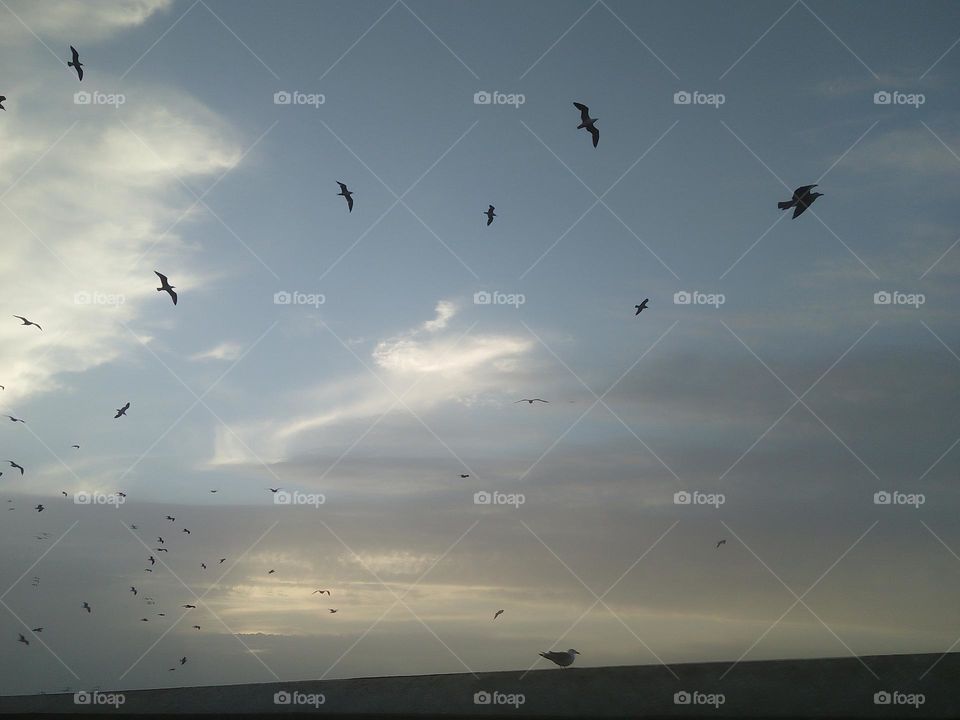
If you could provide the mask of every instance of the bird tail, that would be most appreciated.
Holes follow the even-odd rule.
[[[778,202],[778,208],[782,210],[785,209],[789,208],[793,206],[794,202],[792,200],[790,201]]]

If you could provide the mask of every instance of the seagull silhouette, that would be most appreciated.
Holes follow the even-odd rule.
[[[88,602],[84,601],[82,604],[82,608],[85,609],[89,613],[93,612]]]
[[[486,225],[489,226],[493,222],[493,218],[497,216],[494,211],[495,209],[494,205],[489,205],[488,210],[484,213],[487,217],[487,221]]]
[[[460,474],[460,478],[463,479],[469,478],[471,476],[468,474]]]
[[[83,64],[80,60],[78,51],[72,46],[70,46],[72,56],[72,60],[66,64],[68,67],[72,67],[76,70],[79,80],[82,81],[83,77]]]
[[[163,538],[158,536],[158,541],[160,544],[164,544],[164,542]]]
[[[194,625],[193,628],[194,629],[200,630],[202,628],[198,625]]]
[[[75,449],[80,449],[80,445],[79,444],[75,444],[71,446],[71,447]]]
[[[207,569],[207,568],[206,564],[202,562],[201,565],[202,569]]]
[[[43,631],[43,627],[38,627],[36,628],[32,628],[31,631],[32,632],[38,633]]]
[[[29,641],[27,641],[23,634],[18,634],[19,637],[18,642],[19,642],[26,645],[29,645]]]
[[[175,518],[169,515],[168,515],[164,518],[170,521],[175,521]]]
[[[570,649],[565,652],[547,651],[549,652],[540,652],[539,655],[553,662],[561,667],[566,667],[573,664],[576,655],[580,654],[576,649]]]
[[[328,590],[323,589],[319,589],[310,594],[325,594],[330,595],[330,591]]]
[[[726,539],[722,539],[716,543],[716,548],[718,548],[722,545],[726,544]]]
[[[273,493],[277,493],[281,488],[267,488]]]
[[[42,504],[38,504],[34,509],[38,511],[36,512],[41,512],[45,509],[43,505]]]
[[[174,305],[177,305],[177,294],[174,290],[174,286],[169,284],[167,276],[155,270],[155,274],[160,278],[161,283],[161,287],[157,288],[157,291],[166,291],[172,299]]]
[[[22,321],[21,325],[28,326],[32,325],[35,326],[42,331],[42,327],[38,324],[29,320],[22,316],[13,315],[13,317],[21,320]]]
[[[649,298],[645,298],[640,305],[635,305],[636,310],[635,315],[639,315],[644,309],[648,309]]]
[[[495,620],[505,611],[502,609],[500,609],[496,611],[494,616],[493,619]]]
[[[220,560],[219,558],[218,564],[222,564],[226,559],[227,558],[221,558]]]
[[[155,551],[158,552],[168,552],[168,549],[164,548],[155,548]]]
[[[272,569],[268,571],[268,574],[274,574],[276,570]]]
[[[25,421],[23,420],[10,415],[6,415],[12,422],[16,422],[25,423]]]
[[[347,186],[344,183],[337,181],[337,184],[341,187],[341,192],[336,195],[345,197],[348,207],[348,212],[352,212],[353,204],[352,191],[348,190]]]
[[[138,592],[136,588],[133,586],[131,586],[130,589],[134,596],[137,596]]]
[[[185,656],[180,659],[180,663],[181,667],[183,665],[187,662],[187,658]]]
[[[190,530],[183,528],[182,531],[183,532],[187,534],[191,534]]]
[[[5,112],[6,108],[4,106],[3,108],[2,102],[6,100],[7,99],[6,96],[0,96],[0,110],[4,110]]]
[[[591,133],[594,147],[597,147],[599,139],[599,132],[594,123],[599,119],[589,117],[589,108],[585,105],[578,102],[573,102],[574,106],[581,112],[581,124],[577,126],[577,129],[585,129]]]
[[[11,460],[6,461],[9,463],[11,467],[19,469],[22,476],[24,473],[24,468],[15,462]]]
[[[514,403],[515,404],[523,402],[527,402],[532,405],[535,402],[549,403],[549,401],[537,398],[532,399],[523,399],[519,400]]]
[[[337,610],[339,609],[329,609],[329,613],[333,614],[339,611]]]
[[[151,555],[148,559],[151,565],[154,565],[156,561],[155,562],[155,558]]]
[[[791,200],[778,203],[778,208],[782,210],[794,207],[793,219],[800,215],[819,197],[824,194],[817,192],[810,193],[811,189],[819,185],[815,184],[812,185],[803,186],[796,189]]]
[[[126,411],[130,408],[130,402],[128,401],[125,405],[120,408],[116,409],[116,414],[114,418],[115,419],[126,415]]]
[[[196,607],[195,605],[189,604],[185,604],[181,606],[186,609],[195,609]]]

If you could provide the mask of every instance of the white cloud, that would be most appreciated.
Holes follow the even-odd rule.
[[[68,0],[9,0],[6,4],[19,19],[13,18],[5,9],[0,11],[7,16],[0,25],[0,37],[5,42],[31,42],[36,41],[23,25],[47,42],[53,39],[72,42],[75,46],[84,41],[98,40],[118,32],[141,25],[156,13],[165,11],[173,5],[173,0],[86,0],[79,2]]]
[[[214,360],[225,361],[238,359],[242,353],[242,346],[238,343],[227,341],[209,349],[192,355],[189,359],[195,361]]]

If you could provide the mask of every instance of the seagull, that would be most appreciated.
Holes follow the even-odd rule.
[[[33,628],[32,627],[31,632],[38,633],[43,631],[43,627],[36,627],[38,628]]]
[[[217,489],[213,489],[208,492],[212,493],[217,493],[218,491]]]
[[[141,618],[141,621],[143,622],[147,622],[150,621],[146,618]]]
[[[207,569],[207,568],[206,564],[202,562],[201,565],[202,569]]]
[[[2,106],[2,102],[6,100],[7,99],[6,96],[0,96],[0,109],[4,110],[5,112],[6,108]]]
[[[147,572],[153,572],[153,570],[149,568],[145,568],[144,571]]]
[[[175,521],[175,518],[169,515],[168,515],[164,518],[170,521]]]
[[[180,659],[180,663],[181,667],[183,665],[187,662],[187,658],[185,656]]]
[[[537,398],[532,399],[523,399],[519,400],[514,403],[515,404],[522,402],[527,402],[532,405],[535,402],[549,403],[549,401]]]
[[[277,493],[281,488],[267,488],[273,493]]]
[[[339,609],[329,609],[329,613],[333,614],[339,611],[337,610]]]
[[[34,509],[38,511],[36,512],[41,512],[45,509],[43,505],[42,504],[38,504]]]
[[[189,534],[191,534],[190,530],[184,528],[183,527],[182,532]]]
[[[166,291],[172,299],[174,305],[177,305],[177,294],[174,290],[174,286],[169,284],[167,276],[155,270],[155,274],[160,278],[161,283],[161,287],[157,288],[157,291]]]
[[[67,63],[67,67],[72,67],[76,70],[79,80],[82,81],[83,77],[83,69],[82,71],[83,64],[80,60],[78,51],[72,46],[70,46],[72,54],[72,61]]]
[[[181,606],[186,609],[195,609],[196,607],[195,605],[189,604],[185,604]]]
[[[348,190],[347,186],[343,183],[338,181],[337,182],[341,189],[341,192],[336,195],[345,197],[348,207],[348,212],[352,212],[353,204],[352,191]]]
[[[581,112],[581,124],[577,126],[577,129],[585,129],[591,133],[593,141],[593,146],[596,148],[599,140],[599,132],[594,123],[599,119],[589,117],[589,108],[585,105],[578,102],[573,102],[574,106]]]
[[[22,321],[21,325],[28,326],[32,325],[35,326],[42,331],[42,327],[38,324],[29,320],[22,316],[18,316],[12,316]]]
[[[469,478],[471,476],[468,474],[460,474],[460,478],[463,479]]]
[[[155,548],[155,551],[158,552],[168,552],[168,549],[164,548]]]
[[[126,415],[126,411],[130,408],[130,402],[128,401],[125,405],[120,408],[116,409],[116,414],[114,418],[115,419]]]
[[[324,594],[330,595],[330,590],[319,589],[317,590],[310,594]]]
[[[11,460],[6,461],[9,462],[11,467],[19,469],[22,476],[24,473],[24,468],[15,462]]]
[[[163,538],[159,536],[158,537],[158,542],[161,544],[165,544]]]
[[[635,305],[636,310],[635,315],[639,315],[644,309],[648,309],[649,298],[645,298],[640,305]]]
[[[151,565],[154,565],[155,563],[155,558],[151,555],[148,559]]]
[[[139,529],[138,528],[135,524],[131,524],[130,527],[130,529],[135,530]]]
[[[136,596],[138,595],[138,591],[137,590],[134,586],[131,586],[130,589],[134,596]]]
[[[200,630],[202,628],[198,625],[194,625],[193,628],[194,629]]]
[[[494,211],[495,209],[493,205],[489,205],[488,210],[484,213],[487,217],[487,227],[493,222],[493,218],[497,216]]]
[[[27,641],[23,634],[18,633],[19,637],[18,642],[22,643],[26,645],[29,645],[29,641]]]
[[[5,415],[13,422],[17,422],[24,423],[25,425],[25,421],[21,419],[17,418],[13,417],[15,416]]]
[[[84,601],[82,604],[82,608],[85,609],[88,613],[92,612],[91,608],[88,602]]]
[[[576,649],[570,649],[565,652],[559,652],[551,651],[538,653],[540,656],[551,661],[561,667],[567,667],[573,664],[576,655],[580,654]]]
[[[795,207],[793,218],[797,217],[801,214],[819,197],[824,194],[817,192],[810,193],[810,190],[819,185],[813,184],[814,185],[803,186],[796,189],[791,200],[778,203],[778,208],[782,210]]]
[[[716,543],[716,548],[718,548],[722,545],[726,544],[726,539],[722,539]]]
[[[227,558],[221,558],[220,560],[219,558],[218,564],[222,564],[226,559]]]
[[[71,447],[75,449],[80,449],[80,445],[79,444],[75,444],[71,446]]]
[[[494,616],[493,619],[495,620],[505,611],[502,609],[500,609],[496,611]]]
[[[61,491],[61,493],[64,497],[68,497],[68,493],[65,491]]]
[[[276,570],[272,569],[268,571],[268,574],[274,574]]]

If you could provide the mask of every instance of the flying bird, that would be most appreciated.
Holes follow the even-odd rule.
[[[151,565],[154,565],[155,563],[155,558],[151,555],[148,559]]]
[[[185,656],[180,659],[180,663],[181,667],[183,665],[187,662],[187,658]]]
[[[218,491],[217,489],[213,489],[208,492],[212,493],[217,493]]]
[[[3,108],[2,102],[6,100],[7,99],[6,96],[0,96],[0,110],[4,110],[5,112],[6,108],[4,106]]]
[[[589,108],[585,105],[578,102],[573,102],[574,106],[581,112],[581,124],[577,126],[577,129],[585,129],[592,135],[593,145],[596,148],[599,140],[599,132],[594,123],[599,119],[589,117]]]
[[[41,512],[45,509],[43,505],[42,504],[38,504],[34,509],[38,511],[36,512]]]
[[[31,632],[38,633],[43,631],[43,627],[36,627],[38,628],[33,628],[32,627]]]
[[[207,569],[207,568],[206,564],[202,562],[201,565],[202,569]]]
[[[71,447],[75,449],[80,449],[80,445],[79,444],[75,444],[71,446]]]
[[[497,216],[494,211],[495,209],[493,205],[489,205],[488,210],[484,213],[487,217],[487,221],[486,225],[489,226],[493,222],[493,218]]]
[[[505,611],[502,609],[500,609],[496,611],[494,616],[493,619],[495,620]]]
[[[175,518],[169,515],[168,515],[164,518],[170,521],[175,521]]]
[[[819,197],[824,194],[817,192],[810,193],[811,189],[819,185],[815,184],[812,185],[803,186],[796,189],[791,200],[778,203],[778,208],[782,210],[794,207],[793,218],[796,218],[801,214]]]
[[[18,641],[19,642],[26,645],[29,645],[29,641],[27,641],[23,634],[18,633],[19,638]]]
[[[198,625],[194,625],[193,628],[194,629],[200,630],[201,628],[202,627]]]
[[[182,532],[189,534],[191,534],[190,530],[183,527]]]
[[[130,527],[130,529],[135,530],[139,528],[135,525],[135,524],[131,524]]]
[[[267,488],[273,493],[277,493],[281,488]]]
[[[330,595],[330,591],[328,590],[323,589],[319,589],[310,594],[324,594]]]
[[[10,415],[5,415],[13,422],[17,422],[24,423],[25,425],[25,421],[23,420]]]
[[[221,558],[220,560],[219,558],[218,564],[223,564],[221,563],[225,562],[226,558]]]
[[[469,478],[471,476],[468,474],[460,474],[460,478],[463,479]]]
[[[272,569],[268,571],[268,574],[274,574],[276,570]]]
[[[153,570],[150,568],[145,568],[144,571],[147,572],[151,572],[152,574]]]
[[[6,461],[9,462],[11,467],[19,469],[22,476],[24,473],[24,468],[15,462],[11,460]]]
[[[540,652],[539,655],[544,658],[549,660],[557,665],[561,667],[567,667],[573,664],[576,655],[580,654],[576,649],[570,649],[565,652],[547,651],[549,652]]]
[[[150,621],[146,618],[141,618],[141,621],[143,622],[147,622]]]
[[[128,401],[125,405],[120,408],[116,409],[116,414],[114,418],[115,419],[126,415],[126,411],[130,408],[130,402]]]
[[[329,609],[329,613],[333,614],[338,612],[338,609]]]
[[[82,604],[82,608],[85,609],[89,613],[93,612],[88,602],[84,601]]]
[[[80,60],[78,51],[72,46],[70,46],[72,56],[72,60],[66,64],[68,67],[72,67],[76,70],[79,80],[82,81],[83,77],[83,64]]]
[[[160,291],[166,291],[170,296],[174,305],[177,305],[177,294],[174,290],[174,286],[169,284],[167,276],[155,270],[155,274],[160,278],[161,286],[155,290]]]
[[[649,298],[643,300],[641,304],[635,306],[636,311],[635,316],[640,314],[644,309],[648,309]]]
[[[138,591],[137,590],[134,586],[131,586],[130,589],[134,596],[136,596],[138,595]]]
[[[196,607],[195,605],[189,604],[185,604],[181,606],[186,609],[195,609]]]
[[[347,186],[344,183],[337,181],[337,184],[341,187],[341,192],[336,195],[345,197],[348,207],[348,212],[352,212],[353,204],[352,191],[348,190]]]
[[[18,316],[14,315],[12,316],[22,321],[21,325],[28,326],[32,325],[37,327],[38,329],[42,331],[42,327],[38,324],[29,320],[22,316]]]
[[[65,491],[61,491],[61,493],[64,497],[68,497],[68,493]]]
[[[164,548],[155,548],[155,551],[158,552],[168,552],[168,549]]]
[[[726,539],[722,539],[716,543],[716,548],[718,548],[722,545],[726,544]]]
[[[535,402],[549,403],[549,401],[537,398],[532,399],[523,399],[519,400],[514,403],[515,404],[522,402],[527,402],[532,405]]]
[[[161,544],[165,544],[163,538],[159,536],[158,537],[158,542]]]

